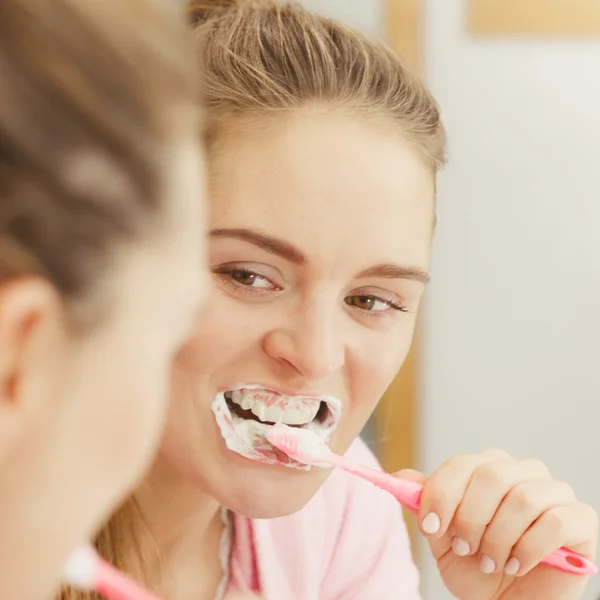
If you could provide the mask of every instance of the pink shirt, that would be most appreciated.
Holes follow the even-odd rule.
[[[336,469],[312,500],[299,512],[288,517],[266,520],[252,520],[239,516],[235,516],[235,541],[232,555],[230,591],[258,591],[265,600],[420,600],[418,573],[412,559],[408,537],[400,506],[391,496],[360,479]],[[368,466],[380,468],[374,457],[362,441],[357,440],[349,450],[348,456]]]

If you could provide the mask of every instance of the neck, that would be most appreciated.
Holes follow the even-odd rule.
[[[168,592],[170,598],[185,597],[199,589],[210,588],[217,585],[221,577],[219,558],[219,549],[223,526],[221,520],[219,503],[212,497],[187,481],[179,474],[174,472],[165,460],[159,456],[148,477],[135,494],[143,521],[139,526],[149,530],[155,545],[160,565],[156,565],[156,572],[163,572],[159,586],[164,593]]]

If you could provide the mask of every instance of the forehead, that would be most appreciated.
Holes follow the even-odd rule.
[[[420,267],[426,267],[433,222],[434,176],[412,145],[394,128],[332,112],[306,112],[270,123],[264,130],[242,133],[224,142],[210,160],[211,180],[211,228],[232,227],[248,227],[259,228],[299,246],[309,257],[336,256],[342,252],[349,258],[354,251],[364,260],[410,260]]]

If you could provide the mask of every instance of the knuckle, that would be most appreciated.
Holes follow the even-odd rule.
[[[499,463],[494,462],[490,463],[485,463],[477,467],[474,472],[473,477],[477,482],[477,483],[486,487],[499,487],[506,483],[506,472]]]
[[[545,477],[550,477],[550,471],[547,465],[542,461],[538,459],[528,459],[522,462],[531,472]]]
[[[600,521],[598,513],[596,509],[590,505],[585,505],[587,511],[588,511],[591,524],[592,531],[596,533],[598,532],[600,525]]]
[[[562,481],[557,481],[555,482],[557,493],[560,497],[566,501],[571,500],[575,500],[576,495],[571,485],[566,482]]]
[[[469,461],[469,455],[459,455],[451,458],[445,461],[441,466],[439,470],[453,470],[464,469],[465,464]]]
[[[600,524],[600,520],[598,512],[594,507],[586,503],[577,503],[582,513],[589,521],[589,527],[594,531],[598,531]]]
[[[532,497],[524,487],[515,487],[508,493],[507,500],[513,509],[518,513],[532,514],[536,512],[536,506]]]
[[[567,525],[564,519],[557,511],[550,510],[543,516],[542,521],[545,528],[552,532],[553,537],[561,539],[566,539],[567,535]]]

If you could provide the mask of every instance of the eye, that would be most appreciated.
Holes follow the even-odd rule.
[[[239,293],[254,294],[277,292],[283,289],[275,280],[278,276],[274,272],[272,277],[260,273],[256,270],[239,265],[233,264],[227,264],[213,269],[213,273],[217,274],[222,284]]]
[[[232,280],[243,286],[257,288],[268,288],[272,287],[271,281],[255,272],[237,268],[239,269],[231,269],[229,273]]]
[[[357,308],[361,310],[376,313],[384,313],[390,310],[396,310],[406,312],[406,308],[398,302],[391,300],[387,300],[371,295],[352,295],[345,298],[345,302],[350,306]]]

